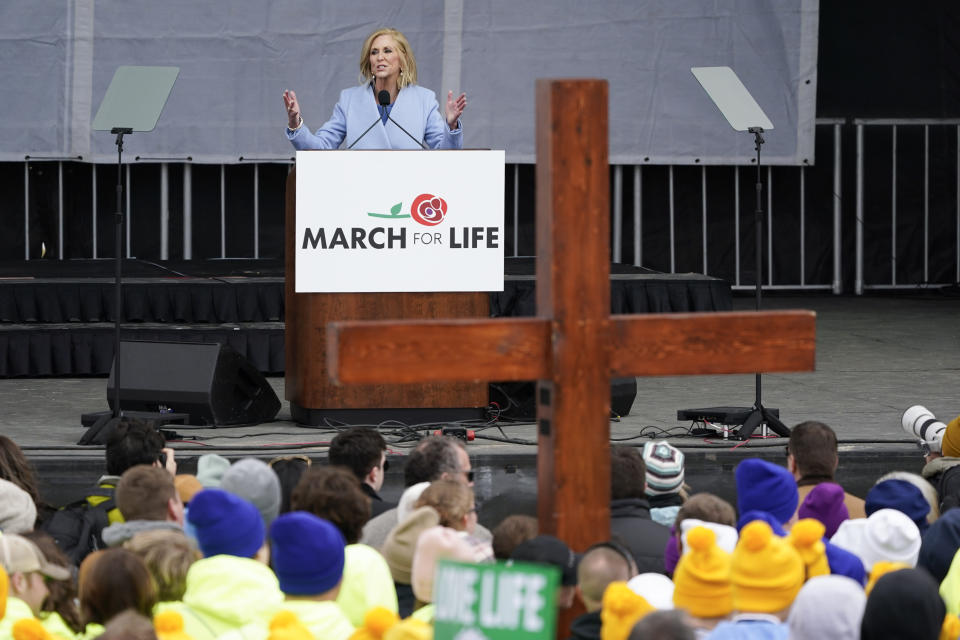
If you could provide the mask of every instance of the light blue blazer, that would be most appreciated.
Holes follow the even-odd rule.
[[[342,91],[331,118],[313,134],[304,124],[295,130],[285,129],[288,138],[297,150],[329,149],[346,148],[356,140],[374,123],[373,128],[352,148],[357,149],[419,149],[419,145],[389,119],[384,126],[370,82]],[[462,125],[452,132],[448,127],[444,117],[441,113],[434,92],[414,84],[400,90],[389,115],[415,138],[422,141],[431,149],[462,149]]]

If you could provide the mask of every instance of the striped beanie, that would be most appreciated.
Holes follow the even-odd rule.
[[[646,495],[653,496],[670,494],[679,492],[683,484],[684,478],[684,454],[664,440],[644,443],[643,456],[646,469]]]

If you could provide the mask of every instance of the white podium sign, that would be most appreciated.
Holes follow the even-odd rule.
[[[298,151],[296,155],[296,217],[295,250],[295,292],[394,292],[503,291],[504,202],[504,151],[396,151]]]

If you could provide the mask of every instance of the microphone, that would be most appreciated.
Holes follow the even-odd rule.
[[[390,104],[390,96],[389,92],[385,90],[381,90],[377,95],[378,104],[383,107],[385,107]],[[375,125],[383,119],[379,116],[366,130],[347,147],[347,150],[352,149]]]

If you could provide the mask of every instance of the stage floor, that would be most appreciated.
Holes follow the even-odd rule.
[[[908,461],[918,472],[921,460],[917,449],[900,427],[901,412],[912,404],[923,404],[945,421],[960,413],[958,382],[960,346],[960,299],[929,293],[855,297],[766,295],[765,309],[811,309],[817,312],[816,372],[763,376],[763,403],[778,410],[788,427],[804,420],[820,420],[834,427],[841,441],[841,475],[847,458],[860,453],[872,460],[869,469],[902,468]],[[105,378],[0,379],[0,431],[20,444],[37,466],[45,486],[58,495],[68,486],[95,479],[103,459],[102,449],[74,446],[81,433],[80,414],[107,409]],[[742,456],[754,454],[782,461],[784,439],[725,441],[720,437],[686,436],[690,422],[677,422],[677,409],[717,406],[751,406],[755,392],[753,375],[639,378],[639,392],[629,415],[611,423],[611,438],[635,445],[652,435],[664,437],[688,451],[688,478],[705,478],[734,464]],[[290,421],[289,405],[285,401],[276,422],[251,427],[190,430],[174,427],[184,439],[172,443],[185,470],[192,469],[199,454],[214,451],[231,457],[254,455],[263,458],[298,452],[322,458],[334,430],[300,427]],[[478,468],[477,497],[490,499],[500,493],[501,483],[511,482],[534,488],[536,446],[478,439],[467,446]],[[487,427],[480,435],[536,442],[535,425],[502,423],[502,430]],[[388,474],[386,496],[396,496],[401,489],[402,456]],[[735,297],[734,309],[753,309],[753,297]],[[401,457],[410,443],[396,443],[390,450]],[[283,378],[269,378],[282,400]],[[384,425],[388,441],[397,437],[396,425]]]

